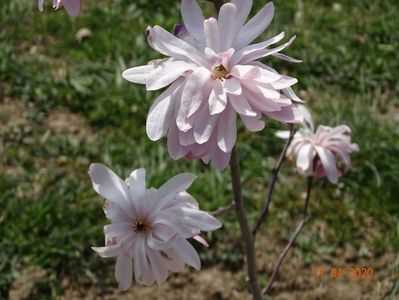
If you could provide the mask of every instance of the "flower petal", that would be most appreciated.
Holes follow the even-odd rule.
[[[140,66],[127,69],[122,73],[122,77],[127,80],[134,83],[142,84],[146,84],[146,83],[149,78],[150,74],[154,71],[155,67],[155,65],[154,64],[150,64],[148,65]]]
[[[274,6],[272,2],[269,2],[251,19],[247,22],[241,30],[234,44],[234,48],[240,48],[249,44],[261,34],[263,33],[268,26],[272,20],[274,15]]]
[[[146,82],[146,89],[149,91],[157,90],[162,88],[172,83],[181,76],[187,71],[193,69],[196,65],[182,61],[170,61],[162,64],[151,73],[151,75]]]
[[[113,202],[117,205],[124,209],[126,213],[130,216],[134,210],[132,203],[130,199],[129,191],[125,182],[120,178],[112,171],[104,165],[96,163],[90,164],[89,173],[91,178],[94,190],[99,194],[108,200]]]
[[[226,51],[226,50],[230,49],[236,34],[235,29],[235,24],[236,20],[235,19],[237,11],[237,7],[231,3],[227,3],[221,6],[218,18],[219,31],[220,37],[220,52]]]
[[[186,263],[187,264],[193,267],[198,270],[200,270],[201,266],[201,262],[197,252],[196,251],[191,244],[184,239],[180,238],[176,240],[176,246],[173,248],[181,257]]]
[[[203,24],[204,20],[204,16],[201,9],[196,0],[183,0],[181,4],[181,13],[184,24],[188,32],[194,39],[202,44],[206,43],[205,42],[205,37]]]
[[[229,104],[222,116],[219,120],[217,135],[218,146],[223,152],[228,153],[232,150],[235,144],[237,136],[236,119],[236,113],[232,107]]]
[[[135,245],[134,264],[134,270],[135,280],[141,284],[150,285],[154,282],[154,278],[146,253],[145,236],[141,234],[137,236]]]
[[[339,175],[338,170],[336,165],[336,161],[333,154],[327,149],[325,149],[319,146],[316,146],[316,150],[324,169],[327,176],[327,177],[331,183],[337,184]]]
[[[151,107],[147,118],[146,125],[146,131],[149,138],[153,141],[159,140],[160,138],[164,136],[169,128],[173,118],[175,105],[174,103],[177,99],[183,83],[184,79],[180,79],[173,84],[158,97],[155,101]]]
[[[147,27],[147,38],[150,46],[155,50],[167,56],[173,57],[181,60],[190,61],[195,63],[201,65],[207,66],[207,63],[202,56],[202,54],[194,47],[183,40],[178,38],[164,29],[158,26],[152,27]]]
[[[233,94],[229,95],[229,101],[232,106],[237,113],[247,116],[256,116],[257,114],[252,108],[250,104],[248,102],[246,97],[244,93],[242,93],[242,94],[238,96]]]
[[[217,80],[213,89],[210,94],[209,101],[209,108],[211,115],[219,114],[219,113],[223,112],[226,107],[227,103],[227,96],[222,84],[220,80]]]
[[[204,28],[206,39],[206,45],[217,53],[221,52],[220,51],[220,36],[218,22],[215,18],[211,17],[211,18],[205,20],[204,23]]]
[[[151,249],[147,249],[147,254],[150,264],[153,273],[158,286],[159,286],[167,279],[168,273],[167,266],[164,258],[160,255],[158,251],[155,251]]]
[[[119,255],[120,253],[121,247],[120,249],[120,244],[115,245],[102,247],[91,247],[92,249],[93,250],[97,252],[101,257],[106,258],[111,257],[115,257]]]
[[[70,16],[74,17],[78,16],[80,8],[80,0],[67,0],[62,2],[65,9]]]
[[[115,277],[119,285],[118,288],[123,291],[127,290],[131,285],[132,281],[133,270],[132,269],[132,259],[124,253],[122,252],[118,255],[115,268]]]

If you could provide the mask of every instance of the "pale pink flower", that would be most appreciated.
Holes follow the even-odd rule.
[[[336,184],[339,178],[342,174],[337,165],[337,159],[340,159],[348,170],[353,170],[350,160],[349,154],[360,149],[357,144],[351,143],[350,128],[345,125],[341,125],[334,128],[320,125],[314,133],[313,124],[311,123],[296,132],[286,154],[295,162],[299,172],[308,176],[315,175],[319,177],[327,177],[330,182]]]
[[[191,158],[202,158],[206,163],[211,159],[218,169],[226,168],[237,136],[236,121],[237,113],[247,129],[254,132],[262,130],[265,125],[261,118],[265,115],[284,123],[301,123],[303,117],[295,102],[301,102],[290,87],[296,83],[297,79],[284,75],[256,60],[262,58],[272,56],[294,62],[301,62],[279,52],[294,42],[292,37],[287,43],[275,48],[267,48],[285,38],[283,32],[276,36],[263,42],[249,45],[254,40],[269,26],[274,14],[274,7],[272,3],[266,4],[253,18],[246,22],[252,6],[252,0],[234,0],[222,6],[218,18],[205,19],[200,8],[195,0],[182,0],[181,11],[184,25],[175,27],[175,36],[159,26],[148,27],[147,32],[148,43],[155,50],[168,57],[163,59],[151,62],[147,65],[129,69],[123,72],[122,76],[129,81],[146,85],[147,90],[157,90],[170,85],[155,101],[150,110],[147,120],[147,133],[150,139],[155,141],[168,134],[168,149],[172,158],[177,159],[185,156]]]
[[[203,231],[211,231],[221,227],[221,223],[209,214],[199,210],[198,203],[186,191],[197,176],[189,173],[183,173],[172,178],[158,189],[146,188],[145,169],[137,169],[124,181],[102,164],[91,164],[89,172],[95,191],[107,199],[104,208],[105,215],[112,223],[104,227],[106,247],[92,247],[101,257],[117,257],[115,272],[115,276],[121,290],[127,290],[130,286],[134,275],[135,280],[141,284],[152,285],[155,281],[159,285],[167,279],[169,271],[174,272],[181,272],[186,264],[199,270],[201,265],[199,256],[194,248],[186,239],[193,238],[207,246],[206,241],[198,235]]]
[[[79,13],[80,7],[80,0],[53,0],[53,7],[56,11],[57,10],[62,7],[64,7],[67,12],[70,16],[76,17]],[[43,12],[44,0],[38,0],[38,6],[40,11]]]

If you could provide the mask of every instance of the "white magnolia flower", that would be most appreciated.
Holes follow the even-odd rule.
[[[195,179],[195,175],[188,173],[183,173],[172,178],[158,189],[146,188],[145,175],[145,169],[137,169],[124,181],[102,164],[91,164],[89,172],[95,191],[107,199],[104,209],[106,216],[112,223],[104,227],[106,247],[92,247],[103,257],[117,257],[115,272],[115,276],[121,290],[125,290],[129,288],[132,282],[133,274],[136,281],[142,284],[151,285],[155,281],[159,285],[167,279],[169,271],[174,272],[181,272],[186,264],[199,270],[201,265],[199,256],[194,248],[186,239],[193,238],[206,245],[206,243],[199,235],[201,231],[211,231],[221,227],[221,223],[216,219],[207,213],[199,210],[197,201],[185,191]]]
[[[263,42],[250,45],[269,25],[274,15],[274,7],[272,3],[266,4],[254,17],[247,21],[252,5],[252,0],[234,0],[221,6],[218,18],[205,18],[200,8],[195,0],[182,0],[181,10],[184,26],[178,26],[175,30],[176,36],[157,26],[147,28],[148,43],[153,49],[169,58],[152,62],[148,65],[131,68],[123,72],[122,76],[129,81],[146,85],[147,91],[157,90],[170,85],[155,101],[150,110],[147,120],[147,133],[150,139],[155,141],[168,134],[168,149],[172,158],[177,159],[185,156],[191,158],[200,158],[207,163],[210,159],[220,170],[227,166],[237,135],[236,123],[237,113],[247,129],[254,132],[263,129],[265,124],[261,119],[263,115],[285,123],[301,123],[303,117],[295,102],[301,102],[290,87],[298,82],[295,78],[280,74],[276,70],[256,60],[272,56],[293,62],[300,61],[279,53],[293,42],[294,37],[284,44],[274,48],[268,48],[284,38],[284,32]]]
[[[294,134],[292,141],[287,151],[287,156],[294,161],[299,172],[308,176],[315,175],[318,177],[327,177],[330,182],[336,184],[342,173],[339,169],[337,163],[337,159],[340,159],[348,170],[353,170],[350,160],[349,154],[359,150],[358,144],[352,143],[350,138],[351,129],[345,125],[341,125],[334,127],[320,125],[315,132],[311,114],[303,105],[302,107],[303,113],[305,117],[305,121],[301,129]],[[289,131],[279,131],[275,134],[279,137],[287,139],[289,136]]]

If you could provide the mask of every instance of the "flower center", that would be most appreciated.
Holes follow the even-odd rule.
[[[134,232],[138,233],[147,231],[150,227],[146,219],[140,218],[136,218],[133,224],[133,228]]]
[[[225,67],[222,64],[213,69],[212,73],[213,73],[214,78],[218,79],[222,79],[227,77],[228,73],[228,72]]]

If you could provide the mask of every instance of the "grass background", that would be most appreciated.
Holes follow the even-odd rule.
[[[0,1],[0,270],[0,298],[7,298],[11,285],[27,266],[40,266],[48,273],[38,284],[41,296],[51,298],[62,293],[62,282],[64,278],[83,285],[114,285],[112,264],[97,257],[89,246],[103,244],[102,227],[106,222],[102,211],[100,198],[93,192],[87,172],[90,162],[103,162],[123,177],[135,168],[146,167],[150,185],[156,187],[178,172],[189,171],[199,175],[190,191],[198,200],[205,211],[231,202],[229,171],[219,172],[198,162],[183,160],[175,162],[168,157],[164,140],[154,143],[149,141],[145,133],[145,121],[148,110],[157,93],[146,93],[144,87],[127,83],[119,76],[125,68],[142,64],[160,56],[147,46],[144,34],[147,25],[159,24],[170,31],[179,20],[179,1],[144,0],[84,1],[81,15],[75,19],[69,18],[64,11],[52,12],[49,6],[42,15],[37,10],[36,1]],[[399,128],[399,54],[399,7],[395,0],[368,1],[276,1],[276,17],[263,38],[285,31],[289,36],[296,34],[298,39],[285,53],[302,59],[304,63],[297,65],[271,58],[264,62],[299,79],[296,89],[313,113],[317,124],[331,125],[346,124],[352,128],[353,141],[359,144],[361,150],[352,156],[356,172],[345,175],[337,187],[321,180],[317,182],[311,209],[313,219],[324,219],[329,225],[325,240],[312,239],[298,246],[305,256],[321,247],[362,246],[367,239],[367,246],[376,255],[389,249],[398,251],[399,247]],[[241,128],[238,139],[246,205],[252,222],[262,206],[266,183],[283,143],[273,135],[276,130],[284,127],[269,120],[267,128],[259,134],[252,134]],[[286,164],[282,170],[270,216],[286,223],[287,215],[298,216],[301,205],[299,194],[305,189],[304,179],[294,174],[292,166]],[[215,244],[227,238],[236,242],[215,247],[221,251],[200,251],[205,263],[223,262],[229,267],[242,258],[234,246],[237,241],[237,226],[233,215],[223,216],[224,230],[207,237]],[[382,234],[373,235],[368,239],[357,231],[361,216],[369,217]],[[93,34],[79,44],[74,36],[80,28],[88,28]],[[212,15],[214,7],[205,1],[199,1],[208,16]],[[256,1],[254,13],[264,2]]]

